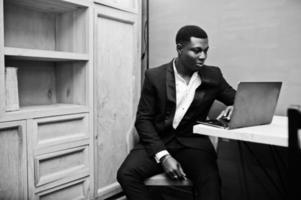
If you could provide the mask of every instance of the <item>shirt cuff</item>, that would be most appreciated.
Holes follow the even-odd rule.
[[[160,163],[160,159],[164,156],[169,155],[169,152],[167,150],[163,150],[155,154],[155,159],[157,163]]]

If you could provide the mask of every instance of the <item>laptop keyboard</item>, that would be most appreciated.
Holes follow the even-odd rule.
[[[224,127],[228,127],[228,123],[229,121],[228,120],[218,119],[220,120],[216,119],[211,119],[213,120],[208,120],[205,122],[211,124]]]

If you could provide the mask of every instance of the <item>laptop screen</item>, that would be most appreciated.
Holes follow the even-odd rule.
[[[237,92],[235,97],[233,113],[229,124],[229,128],[235,128],[266,124],[271,123],[275,110],[279,96],[282,82],[240,82],[238,86]]]

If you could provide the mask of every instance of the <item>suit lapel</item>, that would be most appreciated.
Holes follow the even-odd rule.
[[[166,115],[165,122],[166,124],[171,126],[173,121],[174,113],[175,115],[176,105],[176,93],[175,80],[173,68],[173,61],[172,61],[167,65],[166,74],[166,104],[165,111]]]
[[[167,100],[175,104],[176,104],[176,95],[175,80],[173,68],[173,61],[172,61],[168,64],[166,72],[166,88],[167,96]]]

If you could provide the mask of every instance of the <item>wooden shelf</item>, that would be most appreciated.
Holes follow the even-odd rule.
[[[47,61],[87,61],[90,59],[89,58],[88,54],[79,53],[75,53],[59,51],[39,50],[31,49],[19,48],[9,47],[5,47],[4,49],[4,53],[7,58],[12,58],[16,60],[26,60]]]
[[[89,108],[88,107],[83,105],[65,104],[53,104],[51,105],[45,105],[31,106],[21,107],[20,110],[7,112],[0,116],[0,121],[2,122],[7,121],[20,120],[32,118],[46,117],[51,116],[61,115],[72,114],[81,113],[85,113],[89,112]]]

